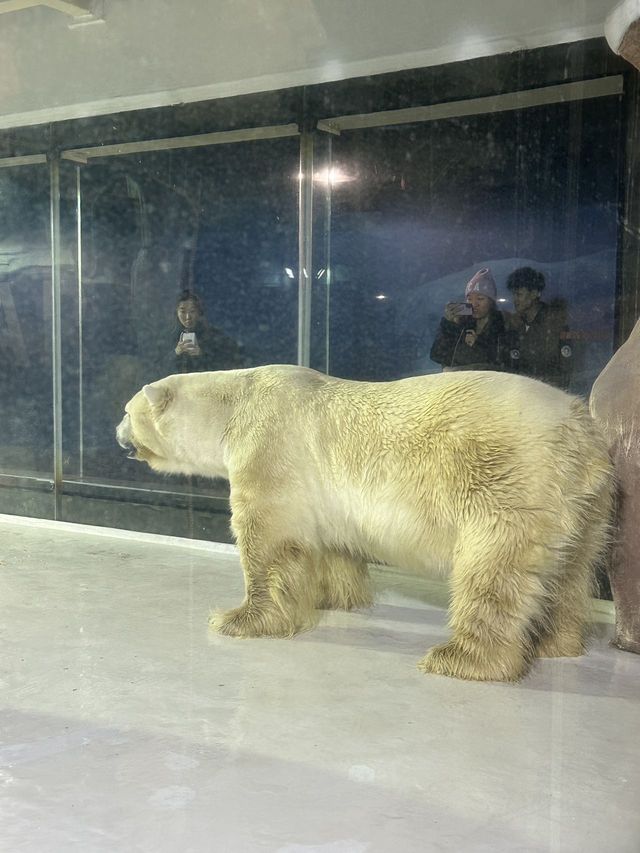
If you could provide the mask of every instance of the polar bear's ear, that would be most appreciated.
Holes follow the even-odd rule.
[[[158,411],[163,411],[171,400],[171,395],[169,389],[159,383],[146,384],[142,389],[144,395],[151,406]]]

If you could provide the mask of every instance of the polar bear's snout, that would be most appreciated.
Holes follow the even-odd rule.
[[[132,442],[132,437],[131,422],[129,414],[127,413],[116,429],[116,438],[118,443],[121,447],[129,452],[130,459],[135,453],[135,448]]]

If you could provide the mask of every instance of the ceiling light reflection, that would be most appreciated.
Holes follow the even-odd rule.
[[[313,172],[313,182],[333,186],[344,183],[350,182],[356,180],[356,177],[348,174],[339,167],[332,167],[318,170]],[[303,181],[304,173],[300,171],[297,176],[298,180]]]

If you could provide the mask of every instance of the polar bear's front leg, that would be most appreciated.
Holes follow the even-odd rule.
[[[240,638],[263,637],[290,637],[299,631],[291,621],[275,618],[270,607],[257,606],[255,600],[247,600],[239,607],[228,611],[212,614],[209,624],[214,630],[221,634]]]
[[[222,634],[243,638],[254,637],[290,637],[301,631],[310,629],[318,622],[318,616],[315,606],[318,594],[317,560],[303,548],[292,543],[286,543],[265,552],[263,547],[255,549],[248,548],[245,542],[239,542],[246,589],[245,600],[241,606],[229,611],[213,615],[209,622],[212,628]]]

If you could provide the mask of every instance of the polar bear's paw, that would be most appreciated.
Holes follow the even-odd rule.
[[[221,634],[240,638],[263,637],[291,637],[297,632],[296,627],[290,622],[283,619],[281,615],[269,609],[261,609],[244,604],[239,607],[225,612],[213,614],[210,618],[209,624],[211,628]]]
[[[486,651],[465,649],[457,640],[453,639],[448,642],[431,648],[418,665],[418,669],[427,674],[435,674],[469,680],[490,681],[517,681],[523,676],[525,668],[523,658],[519,655],[511,655],[506,659]]]

